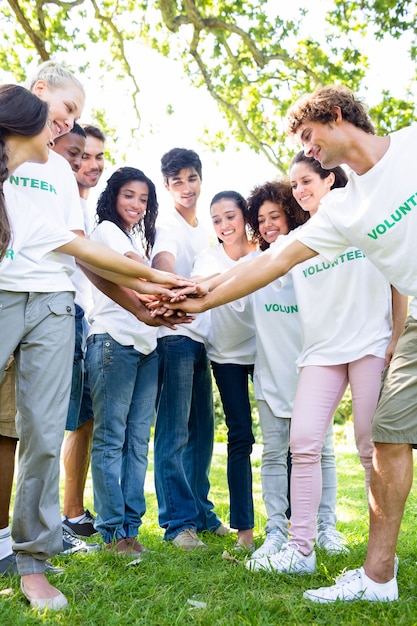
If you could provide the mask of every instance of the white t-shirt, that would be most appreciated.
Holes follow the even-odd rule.
[[[210,310],[210,328],[208,338],[207,354],[210,359],[217,363],[230,363],[244,365],[253,364],[255,357],[255,334],[252,315],[247,311],[238,312],[230,303]],[[208,276],[212,274],[220,273],[232,267],[236,262],[227,255],[222,244],[218,243],[214,247],[206,249],[197,255],[192,273],[193,276]]]
[[[291,277],[287,275],[284,285],[279,289],[272,283],[233,303],[236,308],[251,315],[255,326],[256,340],[256,351],[254,373],[254,388],[255,398],[266,402],[275,416],[286,418],[291,417],[298,380],[298,370],[296,363],[302,344],[302,335],[299,312]]]
[[[76,291],[74,300],[86,313],[91,306],[92,300],[91,283],[81,268],[77,264],[74,272],[71,276],[71,279]],[[84,221],[83,231],[87,237],[90,233],[90,220],[88,206],[86,200],[80,197],[79,199],[83,213]]]
[[[89,316],[90,329],[88,335],[106,333],[123,346],[133,345],[136,350],[146,355],[156,348],[156,329],[140,321],[132,314],[109,298],[92,285],[93,303]],[[95,229],[91,235],[91,239],[106,246],[124,255],[127,251],[139,254],[138,248],[135,244],[134,239],[129,237],[115,224],[109,221],[102,221]]]
[[[293,279],[303,333],[303,345],[297,362],[298,366],[315,365],[327,366],[353,362],[367,355],[372,355],[384,358],[386,349],[392,337],[392,297],[390,285],[378,269],[366,258],[361,250],[351,247],[340,254],[333,262],[329,263],[319,256],[293,267],[290,273]],[[280,237],[278,244],[285,239],[299,236],[307,226],[308,222],[287,236]]]
[[[40,292],[71,291],[73,287],[67,273],[60,263],[49,264],[45,267],[44,261],[45,257],[49,257],[52,250],[73,240],[77,236],[65,228],[51,223],[25,195],[19,192],[6,181],[3,187],[12,234],[12,238],[5,256],[0,265],[0,290],[19,292]],[[42,272],[37,271],[42,266]]]
[[[152,260],[159,252],[169,252],[175,257],[175,273],[187,278],[191,276],[193,265],[197,254],[209,246],[208,236],[203,225],[199,222],[196,227],[191,227],[175,209],[171,209],[165,214],[160,214],[157,219],[155,243],[152,252]],[[206,343],[210,325],[209,312],[196,314],[196,318],[192,323],[179,325],[176,331],[163,327],[158,328],[158,338],[169,335],[186,336],[200,343]]]
[[[9,181],[11,185],[26,195],[51,224],[55,224],[70,230],[84,230],[84,223],[77,186],[74,175],[68,162],[60,155],[50,150],[47,164],[40,164],[27,162],[18,167],[10,177]],[[75,268],[75,262],[74,257],[60,253],[51,252],[42,260],[42,266],[32,268],[32,277],[34,284],[40,281],[42,285],[39,291],[45,291],[50,292],[68,290],[68,286],[64,287],[52,279],[54,286],[49,283],[48,275],[57,274],[57,263],[66,271],[68,275],[72,274]],[[69,289],[74,290],[73,285]],[[27,276],[28,281],[31,276]]]
[[[369,260],[376,265],[390,283],[405,295],[417,296],[417,189],[416,168],[414,152],[417,141],[417,124],[390,134],[390,144],[388,150],[376,165],[360,177],[352,171],[349,176],[349,182],[345,188],[332,190],[324,197],[321,208],[297,235],[297,239],[330,261],[341,255],[348,246],[353,245],[363,251]]]

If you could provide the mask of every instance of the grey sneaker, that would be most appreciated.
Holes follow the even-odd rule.
[[[346,602],[357,600],[364,600],[373,602],[378,601],[391,602],[398,599],[398,590],[397,581],[395,577],[388,582],[383,584],[376,583],[365,574],[363,567],[348,571],[337,578],[334,585],[329,587],[324,587],[305,591],[303,597],[317,603],[332,603],[338,600]]]
[[[329,555],[333,555],[348,554],[350,550],[345,546],[343,535],[334,528],[328,528],[318,532],[316,543],[318,547],[324,549]]]
[[[63,547],[62,554],[71,554],[79,552],[84,552],[97,551],[101,548],[100,544],[96,543],[88,543],[78,538],[78,536],[70,529],[63,525],[62,527],[63,539]]]
[[[278,553],[256,559],[251,558],[246,564],[246,568],[253,571],[266,571],[282,573],[310,574],[314,572],[316,568],[316,555],[314,549],[308,556],[304,555],[299,551],[297,543],[285,543]]]
[[[187,551],[192,550],[197,548],[202,549],[207,549],[207,545],[199,539],[195,531],[195,530],[189,528],[180,532],[172,541],[173,545]]]
[[[276,527],[267,534],[264,542],[258,549],[254,551],[251,558],[256,559],[275,554],[280,551],[282,545],[288,541],[287,537],[280,531]]]

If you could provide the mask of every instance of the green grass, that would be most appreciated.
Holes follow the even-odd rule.
[[[318,550],[318,565],[316,574],[305,576],[252,573],[244,569],[243,562],[233,563],[222,558],[222,550],[231,548],[237,536],[219,538],[208,534],[203,537],[210,550],[203,552],[185,553],[162,541],[162,532],[157,523],[157,510],[153,484],[151,455],[146,485],[148,510],[140,534],[140,540],[153,552],[136,566],[128,566],[125,559],[104,552],[55,558],[53,563],[65,566],[65,574],[52,579],[69,599],[69,609],[60,613],[36,613],[31,610],[19,590],[17,577],[0,579],[0,591],[10,588],[10,592],[0,596],[0,626],[35,624],[79,626],[146,625],[170,626],[191,624],[204,626],[219,625],[231,626],[254,625],[364,625],[410,626],[417,623],[417,547],[416,526],[417,500],[414,494],[409,497],[398,548],[400,567],[398,576],[400,600],[392,604],[359,602],[321,606],[302,599],[304,589],[328,584],[345,568],[356,567],[362,563],[365,555],[367,538],[367,507],[365,498],[363,474],[352,443],[350,424],[338,431],[337,456],[339,479],[338,528],[344,532],[350,547],[350,555],[330,557]],[[211,495],[219,515],[226,523],[228,518],[228,499],[225,472],[225,444],[215,445],[211,477],[212,483]],[[258,443],[253,454],[254,490],[256,513],[256,543],[262,542],[265,515],[260,486],[260,463],[261,447]],[[92,509],[91,483],[86,491],[86,504]],[[194,608],[188,600],[204,603],[205,608]]]

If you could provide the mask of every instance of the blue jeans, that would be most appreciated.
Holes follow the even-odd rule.
[[[130,346],[119,345],[109,334],[91,335],[87,340],[87,356],[86,361],[94,413],[94,425],[91,460],[95,510],[97,514],[96,526],[105,543],[125,537],[136,537],[146,508],[144,492],[144,485],[148,461],[148,447],[157,391],[158,362],[156,350],[145,356]]]
[[[86,338],[88,330],[88,324],[85,318],[84,310],[76,304],[75,307],[75,345],[72,378],[71,392],[66,425],[66,430],[75,431],[86,422],[93,418],[93,412],[90,391],[85,368]]]
[[[184,336],[176,335],[164,337],[158,340],[159,367],[159,389],[154,444],[154,462],[155,484],[158,502],[160,526],[165,529],[164,539],[173,539],[183,530],[189,528],[198,531],[209,530],[214,531],[221,523],[213,511],[213,503],[207,499],[210,487],[209,474],[213,448],[214,430],[214,419],[211,374],[204,344]]]
[[[254,528],[254,511],[252,489],[252,473],[250,456],[252,451],[252,446],[255,442],[252,430],[252,419],[249,398],[248,380],[253,371],[253,366],[228,363],[220,363],[211,362],[214,375],[221,398],[228,432],[227,459],[227,473],[230,501],[230,527],[240,530],[246,530]]]

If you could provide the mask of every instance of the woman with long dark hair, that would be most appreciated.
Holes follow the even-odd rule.
[[[90,326],[88,338],[86,363],[94,414],[94,425],[91,458],[95,510],[97,514],[95,525],[106,545],[106,549],[122,556],[138,556],[146,549],[137,540],[138,530],[146,509],[144,491],[150,429],[154,416],[158,379],[158,366],[156,329],[142,322],[93,286],[93,306],[89,316]],[[159,211],[154,184],[142,171],[132,167],[122,167],[112,174],[98,200],[96,218],[97,224],[91,238],[146,266],[155,239],[155,220]]]

